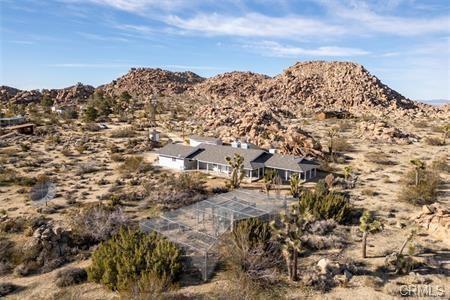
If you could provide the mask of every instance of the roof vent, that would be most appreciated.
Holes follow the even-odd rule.
[[[271,154],[274,154],[278,151],[276,149],[272,148],[270,149],[269,150],[270,155]]]

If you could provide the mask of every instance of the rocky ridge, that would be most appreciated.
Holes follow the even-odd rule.
[[[127,92],[134,97],[148,97],[157,94],[169,95],[180,94],[192,88],[193,85],[203,82],[205,79],[192,72],[173,72],[160,69],[144,68],[132,68],[128,73],[108,84],[99,87],[97,88],[112,96],[118,96],[123,92]]]
[[[7,101],[18,104],[22,104],[35,103],[41,101],[43,96],[47,96],[55,100],[60,104],[72,104],[76,103],[80,101],[84,101],[90,97],[94,93],[95,89],[94,87],[89,85],[84,85],[80,83],[66,88],[58,89],[54,89],[32,90],[29,91],[16,89],[6,86],[0,86],[0,101]]]

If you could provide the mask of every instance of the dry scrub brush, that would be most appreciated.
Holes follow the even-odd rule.
[[[424,164],[422,168],[416,167],[406,172],[400,182],[401,188],[398,198],[399,200],[408,202],[415,205],[421,205],[434,203],[438,194],[438,188],[441,182],[439,171],[433,168],[427,168]]]

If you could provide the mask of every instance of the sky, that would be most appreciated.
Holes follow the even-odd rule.
[[[275,76],[298,61],[315,60],[340,61],[352,61],[363,65],[386,84],[409,98],[417,100],[438,99],[450,99],[450,0],[375,0],[369,1],[343,0],[339,1],[327,0],[260,0],[256,1],[232,0],[40,0],[0,0],[0,84],[25,89],[62,88],[80,82],[97,86],[111,81],[124,74],[132,67],[157,67],[174,71],[189,70],[206,77],[229,71],[251,71]]]

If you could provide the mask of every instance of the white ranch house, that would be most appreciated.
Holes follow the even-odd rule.
[[[211,173],[216,175],[229,176],[231,172],[231,168],[226,161],[225,157],[233,157],[236,153],[244,158],[244,164],[245,178],[249,181],[255,181],[261,179],[267,169],[272,169],[276,171],[280,178],[284,181],[288,181],[293,174],[298,174],[301,179],[305,181],[316,177],[318,165],[316,162],[301,157],[272,153],[262,149],[255,149],[254,145],[250,145],[244,142],[234,143],[230,146],[222,145],[221,139],[209,138],[203,138],[195,136],[190,141],[190,145],[176,144],[168,144],[158,150],[159,166],[181,171],[188,170],[197,170]]]

